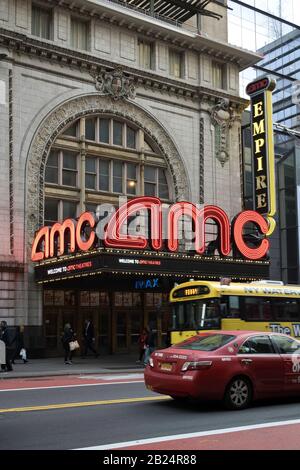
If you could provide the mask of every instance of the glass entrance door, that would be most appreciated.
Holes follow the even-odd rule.
[[[138,351],[138,337],[144,324],[143,311],[141,307],[141,296],[139,293],[125,292],[115,292],[114,302],[115,322],[115,348],[116,352],[133,352]]]

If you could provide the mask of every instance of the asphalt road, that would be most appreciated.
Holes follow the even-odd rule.
[[[100,384],[69,386],[65,388],[53,388],[0,391],[0,450],[36,450],[73,449],[145,439],[204,431],[270,422],[300,419],[299,400],[283,400],[270,403],[259,403],[246,410],[236,412],[226,411],[218,404],[179,404],[170,399],[152,393],[145,389],[144,383],[112,383]],[[32,410],[27,409],[34,406]]]

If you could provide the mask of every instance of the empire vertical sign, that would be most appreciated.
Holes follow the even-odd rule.
[[[253,176],[254,182],[254,210],[260,214],[267,217],[269,224],[268,236],[272,234],[276,225],[274,218],[276,211],[275,172],[274,144],[273,135],[272,106],[272,93],[276,86],[275,81],[268,77],[265,78],[252,82],[247,86],[246,91],[251,100],[251,125],[252,147]]]

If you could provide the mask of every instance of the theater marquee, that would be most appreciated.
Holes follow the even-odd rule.
[[[210,205],[201,207],[189,202],[178,202],[168,206],[157,198],[144,196],[132,199],[121,205],[113,214],[109,215],[105,225],[94,213],[83,212],[77,220],[67,219],[50,227],[42,227],[36,234],[32,247],[31,260],[38,263],[35,269],[36,279],[40,283],[107,273],[149,276],[168,276],[208,278],[217,278],[229,276],[234,279],[251,280],[268,277],[269,262],[266,257],[269,249],[269,241],[266,236],[269,226],[265,218],[256,211],[242,211],[231,222],[223,209]],[[193,231],[193,240],[189,249],[184,251],[179,250],[179,241],[182,234],[179,228],[183,217],[190,220]],[[206,239],[205,227],[208,220],[213,220],[218,228],[218,234],[215,242],[215,254],[207,255],[207,247],[211,240]],[[255,225],[261,236],[255,246],[251,245],[245,234],[245,228],[248,223]],[[145,234],[140,231],[140,221],[136,224],[138,228],[137,233],[133,233],[128,222],[136,217],[143,217],[147,219]],[[99,231],[99,223],[104,228]]]

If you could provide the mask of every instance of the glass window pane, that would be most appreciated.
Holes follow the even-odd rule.
[[[135,149],[136,147],[136,131],[127,126],[127,147],[130,148]]]
[[[155,184],[149,183],[145,183],[144,188],[144,194],[147,196],[156,196],[156,188]]]
[[[223,89],[224,87],[224,68],[223,64],[217,62],[213,62],[212,67],[212,78],[213,86],[216,88]]]
[[[153,45],[150,43],[141,40],[138,42],[139,58],[139,64],[141,68],[148,69],[152,69],[153,67],[152,61],[153,51]]]
[[[77,168],[77,154],[72,152],[64,151],[63,154],[63,168],[76,170]]]
[[[107,177],[102,175],[100,175],[99,178],[99,190],[105,191],[109,191],[109,181]]]
[[[32,5],[32,22],[31,31],[33,35],[47,39],[51,39],[51,21],[52,23],[51,15],[51,11]]]
[[[113,121],[113,144],[121,146],[123,143],[122,134],[123,128],[123,124],[117,121]]]
[[[81,21],[76,18],[71,18],[71,46],[74,48],[78,49],[87,50],[88,40],[88,23]]]
[[[114,161],[113,164],[113,176],[116,177],[122,177],[123,171],[123,166],[122,162],[118,162]]]
[[[148,181],[155,182],[156,182],[156,168],[148,166],[145,166],[144,175],[144,179]]]
[[[163,185],[159,184],[159,192],[158,196],[162,199],[169,199],[169,192],[168,187],[167,185]]]
[[[96,119],[94,118],[89,118],[85,120],[85,135],[87,140],[90,140],[95,141],[95,131]]]
[[[75,122],[66,129],[63,131],[63,135],[74,137],[77,137],[77,134],[78,122]]]
[[[56,150],[52,150],[49,155],[48,157],[45,174],[45,181],[49,183],[59,184],[58,183],[58,162],[59,152]]]
[[[169,197],[169,193],[167,181],[166,177],[165,172],[162,168],[158,169],[158,177],[159,181],[158,196],[163,199],[168,199]]]
[[[131,180],[127,180],[127,184],[126,191],[127,194],[135,195],[136,193],[136,188],[137,184],[136,181]]]
[[[48,222],[56,222],[58,219],[58,205],[59,201],[56,199],[45,198],[45,208],[44,215],[45,223]]]
[[[96,176],[91,174],[86,174],[85,177],[85,184],[86,188],[91,189],[96,189]]]
[[[77,203],[72,201],[63,201],[63,219],[70,218],[76,218],[77,214]]]
[[[113,181],[113,192],[121,193],[123,192],[122,185],[122,179],[120,178],[114,178]]]
[[[45,175],[45,182],[49,183],[58,184],[58,168],[52,167],[48,167],[47,165]]]
[[[164,170],[160,168],[158,171],[159,184],[160,183],[165,185],[167,184],[167,180],[166,177],[165,172]]]
[[[95,173],[96,171],[96,159],[92,157],[86,157],[86,172]]]
[[[99,131],[99,138],[100,142],[107,143],[109,143],[109,122],[111,122],[107,119],[99,119],[100,130]]]
[[[181,76],[181,55],[179,52],[171,50],[169,54],[169,71],[170,75],[175,76],[173,77],[180,78]]]
[[[123,164],[120,162],[115,161],[114,163],[113,161],[113,192],[115,192],[122,193],[123,191],[122,185],[123,179]]]
[[[136,178],[136,165],[134,164],[127,163],[127,179],[131,179],[135,180]]]
[[[99,164],[100,170],[100,174],[107,176],[109,175],[109,161],[104,160],[100,160]]]
[[[99,162],[99,189],[104,191],[108,191],[109,189],[109,179],[110,181],[109,174],[109,166],[110,162],[109,161],[101,160]]]
[[[49,154],[47,162],[47,166],[59,167],[58,166],[58,151],[56,150],[51,150],[50,154]]]
[[[75,187],[77,183],[77,172],[65,170],[63,170],[62,179],[62,184],[64,185],[71,186]]]
[[[137,166],[134,164],[127,163],[127,176],[126,193],[128,194],[135,195],[136,193],[137,185],[136,170]]]

